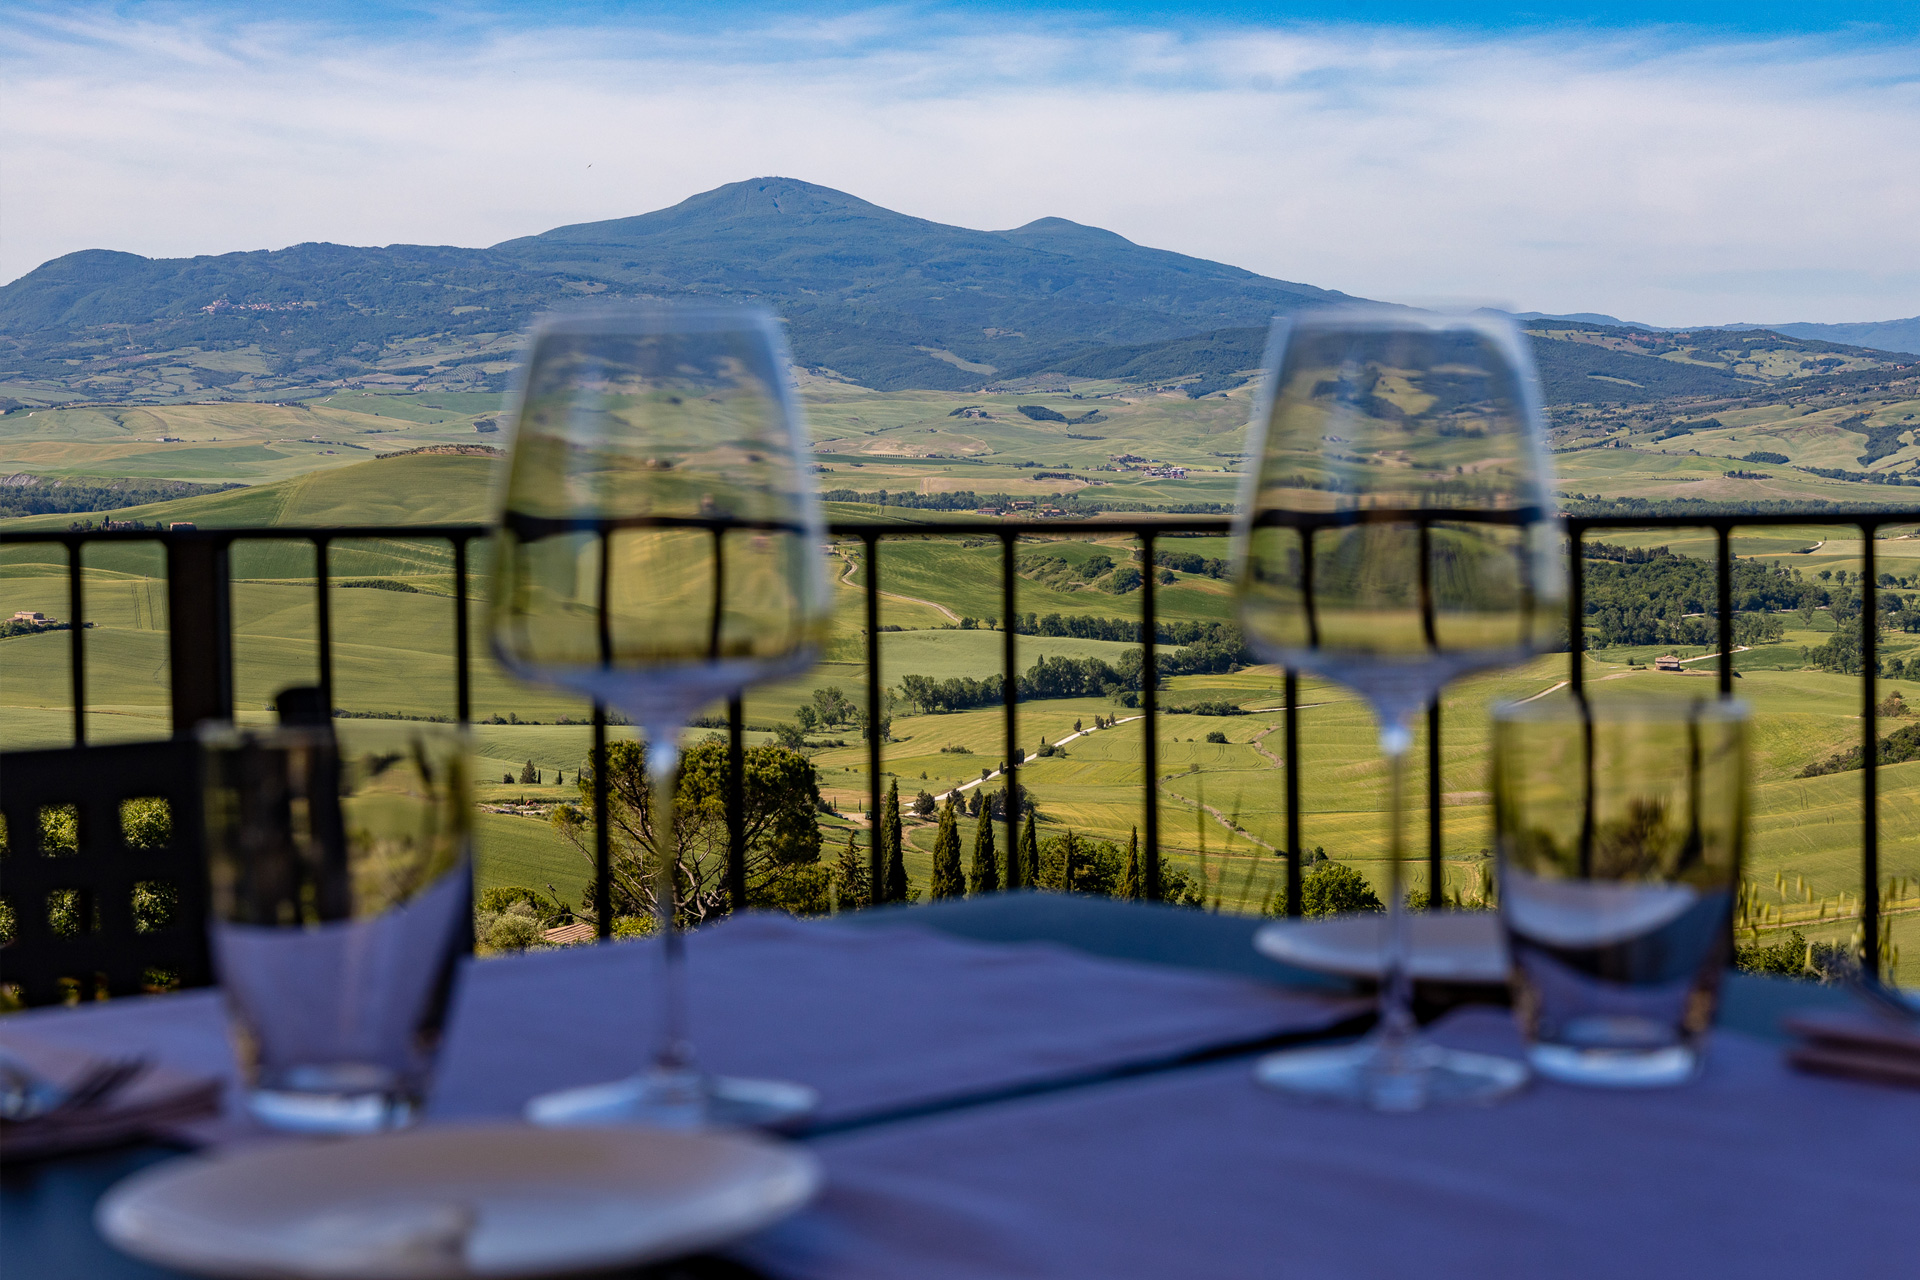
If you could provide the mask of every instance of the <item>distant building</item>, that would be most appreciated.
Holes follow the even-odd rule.
[[[178,521],[170,523],[168,527],[170,532],[187,531],[194,531],[196,528],[196,523],[189,521]]]
[[[36,611],[18,611],[13,616],[13,620],[22,622],[41,623],[48,621],[45,615]]]
[[[975,515],[987,517],[997,517],[1003,514],[999,507],[984,506],[976,509]]]
[[[1674,654],[1666,654],[1655,659],[1655,670],[1669,672],[1684,672],[1684,667],[1680,659]]]

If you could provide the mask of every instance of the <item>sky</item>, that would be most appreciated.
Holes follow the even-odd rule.
[[[1920,3],[1871,0],[1834,9],[1776,0],[1705,0],[1686,6],[1607,0],[1579,9],[1520,0],[1301,0],[1297,3],[838,4],[537,2],[453,6],[315,2],[14,4],[1,31],[0,281],[85,247],[173,257],[311,242],[484,245],[566,224],[643,213],[729,181],[776,174],[825,184],[914,216],[990,230],[1055,215],[1110,229],[1138,242],[1371,298],[1601,313],[1664,325],[1889,319],[1920,314]]]

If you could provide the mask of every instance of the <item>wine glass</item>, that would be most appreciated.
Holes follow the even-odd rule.
[[[1259,1079],[1284,1091],[1349,1100],[1382,1110],[1412,1111],[1431,1104],[1490,1100],[1524,1084],[1525,1067],[1503,1058],[1443,1050],[1420,1037],[1411,1012],[1406,909],[1401,886],[1403,788],[1412,719],[1451,679],[1471,671],[1518,662],[1556,642],[1565,602],[1539,401],[1526,348],[1511,323],[1491,314],[1442,315],[1393,307],[1321,309],[1275,325],[1267,358],[1268,380],[1250,428],[1251,468],[1236,524],[1239,613],[1248,644],[1265,660],[1339,681],[1361,693],[1374,709],[1388,771],[1390,888],[1379,1023],[1358,1045],[1289,1051],[1262,1060]]]
[[[492,584],[490,630],[494,654],[514,674],[619,707],[643,730],[650,790],[645,859],[662,954],[662,1018],[651,1068],[635,1078],[534,1100],[528,1115],[546,1123],[638,1121],[686,1127],[719,1118],[770,1121],[812,1107],[811,1091],[795,1085],[715,1079],[700,1071],[687,1034],[684,944],[677,922],[673,806],[683,726],[698,709],[749,684],[789,676],[814,663],[830,603],[818,551],[825,538],[799,408],[791,389],[786,349],[773,316],[763,309],[717,305],[652,304],[557,315],[540,323],[531,337],[503,494]]]

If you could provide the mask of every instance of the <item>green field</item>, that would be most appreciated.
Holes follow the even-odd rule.
[[[342,394],[296,407],[242,404],[17,412],[0,419],[0,466],[42,474],[248,481],[252,487],[115,513],[115,518],[230,527],[486,520],[495,464],[490,458],[426,454],[371,461],[374,451],[499,440],[472,428],[499,408],[492,396]],[[826,490],[1096,495],[1146,503],[1233,501],[1250,388],[1197,400],[1090,382],[1073,394],[883,393],[812,379],[804,390]],[[1810,937],[1843,937],[1859,903],[1859,773],[1797,779],[1803,766],[1859,741],[1860,682],[1803,667],[1802,648],[1826,640],[1832,621],[1792,617],[1781,642],[1738,655],[1739,691],[1755,708],[1752,878],[1780,928],[1803,923]],[[1284,830],[1278,673],[1255,669],[1170,680],[1162,706],[1223,699],[1252,710],[1241,717],[1164,716],[1157,745],[1162,840],[1169,857],[1203,875],[1223,910],[1257,910],[1279,881]],[[454,711],[452,552],[442,542],[341,540],[330,547],[336,703],[343,709],[445,717]],[[1735,463],[1755,448],[1788,454],[1796,464],[1852,468],[1865,436],[1835,424],[1861,407],[1716,409],[1722,427],[1664,440],[1646,428],[1621,431],[1628,446],[1557,454],[1564,490],[1620,496],[1907,501],[1907,490],[1820,479],[1786,465]],[[933,536],[884,539],[880,569],[883,686],[909,675],[986,677],[1001,671],[1003,634],[956,624],[1003,613],[999,541]],[[167,734],[165,564],[153,544],[89,546],[84,557],[89,738],[102,741]],[[1301,717],[1303,840],[1385,882],[1384,773],[1368,711],[1346,691],[1305,681]],[[313,550],[302,544],[251,540],[234,548],[236,714],[263,722],[275,691],[317,679]],[[475,652],[473,715],[542,722],[474,726],[481,802],[565,799],[590,740],[585,704],[573,696],[524,687]],[[1565,656],[1455,685],[1443,706],[1443,851],[1450,884],[1476,886],[1489,848],[1486,709],[1493,700],[1541,692],[1564,678]],[[1051,833],[1068,829],[1121,843],[1142,820],[1143,726],[1133,719],[1022,767]],[[922,716],[896,705],[883,765],[907,793],[943,791],[1000,766],[1006,744],[998,707]],[[864,561],[854,539],[821,549],[838,606],[822,665],[802,677],[749,693],[745,718],[756,727],[788,722],[814,688],[830,685],[865,703]],[[1057,537],[1040,525],[1018,543],[1020,612],[1138,619],[1139,593],[1114,594],[1078,572],[1095,555],[1127,563],[1130,539]],[[0,640],[0,701],[7,749],[70,742],[68,635],[57,632]],[[549,885],[576,902],[585,890],[586,862],[537,818],[487,812],[481,816],[480,883]],[[0,548],[0,618],[22,608],[68,616],[65,549],[40,544]],[[1861,567],[1861,542],[1809,525],[1736,532],[1733,552],[1816,572]],[[857,725],[816,733],[821,790],[846,816],[824,824],[863,835],[871,778]],[[1920,878],[1920,763],[1881,770],[1882,874]],[[1665,648],[1638,646],[1589,654],[1589,681],[1599,697],[1625,690],[1711,694],[1710,660],[1689,676],[1658,675],[1641,667]],[[1016,732],[1027,754],[1100,716],[1138,713],[1098,698],[1023,702]],[[1229,583],[1184,573],[1157,591],[1164,620],[1231,621]],[[1120,642],[1021,636],[1019,668],[1045,656],[1119,658]],[[1903,527],[1874,542],[1876,569],[1920,582],[1920,539]],[[1596,540],[1710,556],[1709,531],[1598,534]],[[943,513],[833,503],[833,517],[915,520],[935,535]],[[1188,480],[1153,480],[1109,460],[1128,453],[1189,466]],[[1426,779],[1414,769],[1407,829],[1411,852],[1424,859]],[[1020,402],[1106,417],[1085,427],[1032,422],[1013,409]],[[1907,981],[1920,980],[1911,900],[1894,928]],[[932,826],[913,823],[908,862],[917,884],[926,884]],[[483,650],[486,545],[475,544],[472,622]],[[528,762],[569,776],[565,787],[498,782]],[[1226,538],[1164,538],[1166,550],[1225,558]],[[1867,426],[1904,423],[1915,402],[1869,405]],[[0,521],[0,528],[62,531],[76,516]],[[1883,654],[1920,657],[1920,636],[1886,635]],[[1904,444],[1876,469],[1920,461],[1920,446]],[[367,578],[402,582],[411,592],[354,586]],[[1765,482],[1724,478],[1735,467],[1769,473]],[[990,419],[949,417],[962,404],[985,407]],[[1035,480],[1036,470],[1071,472],[1073,479]]]

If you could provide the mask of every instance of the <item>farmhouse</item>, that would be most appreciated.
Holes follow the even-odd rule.
[[[1684,668],[1680,659],[1674,654],[1666,654],[1655,659],[1655,670],[1666,672],[1683,672]]]

